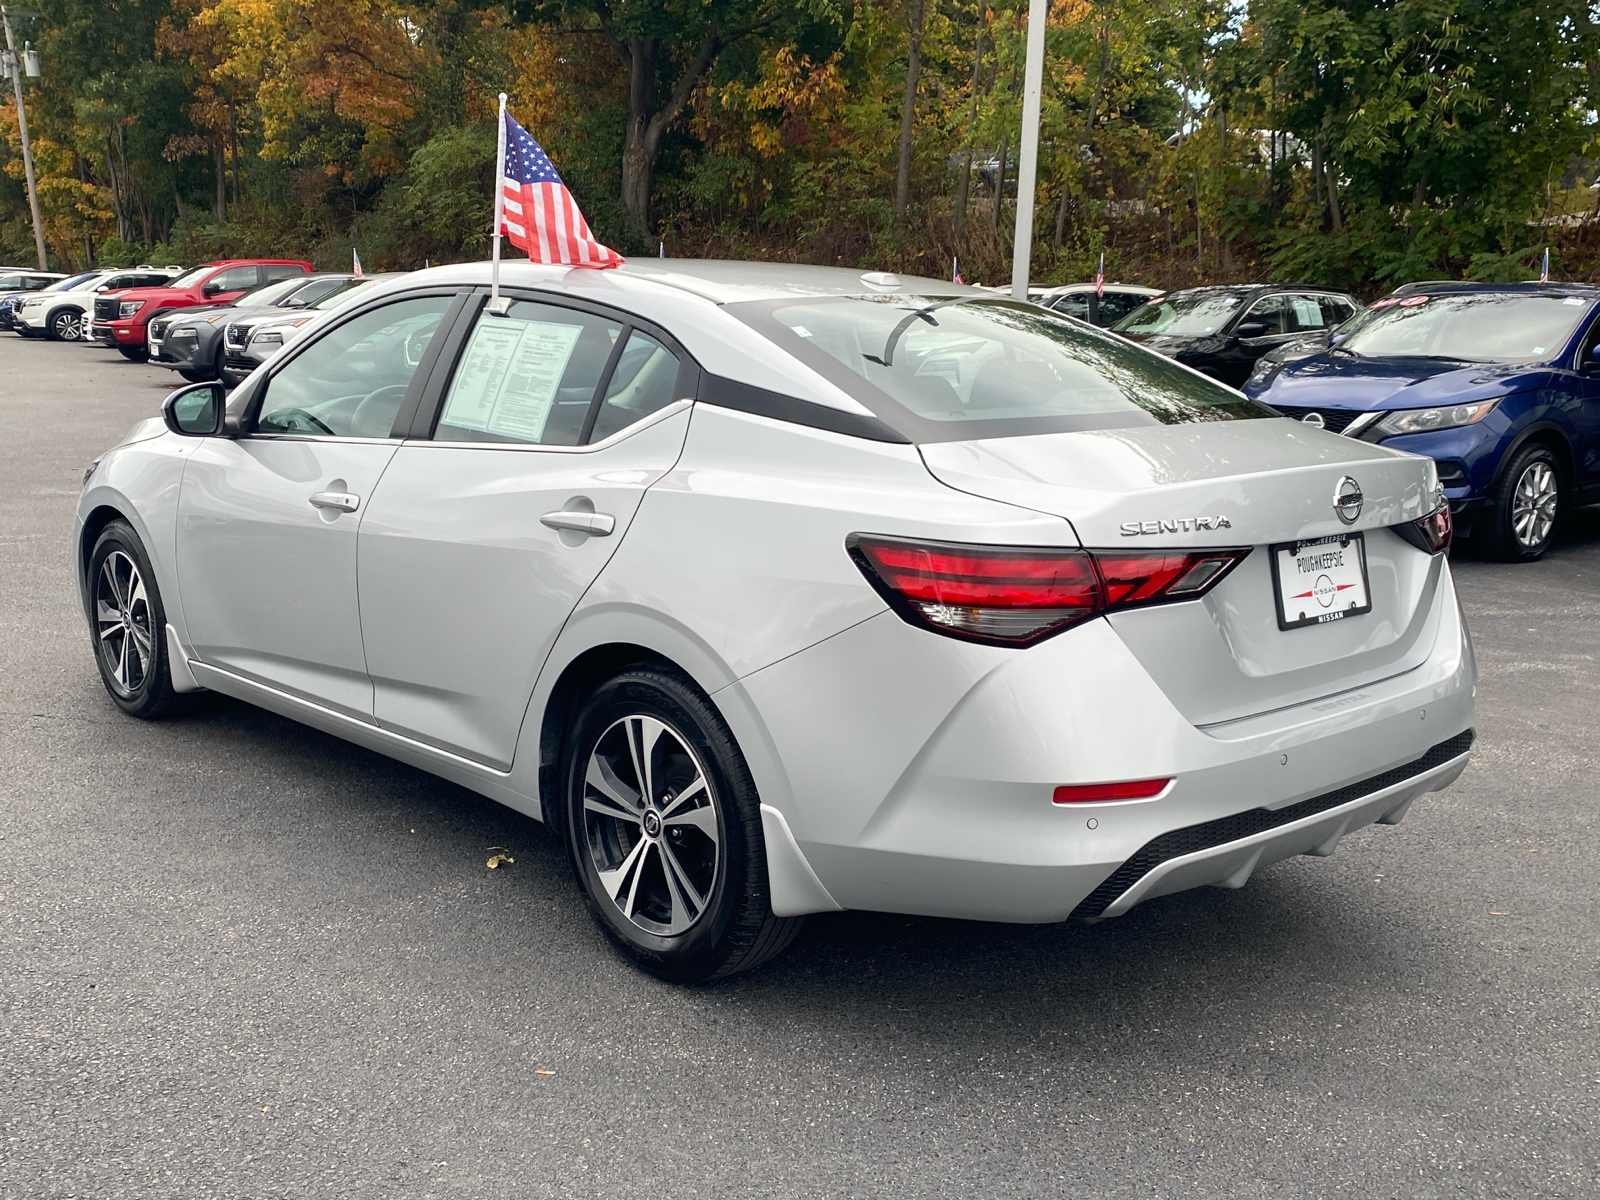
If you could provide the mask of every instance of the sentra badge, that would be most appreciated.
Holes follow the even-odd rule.
[[[1203,516],[1135,522],[1125,522],[1120,525],[1121,534],[1126,537],[1230,529],[1232,524],[1226,516],[1207,517]]]

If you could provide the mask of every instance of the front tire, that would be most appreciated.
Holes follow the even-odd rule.
[[[83,314],[69,308],[51,316],[48,323],[48,335],[52,340],[65,341],[74,341],[81,340],[83,333]]]
[[[117,347],[119,353],[127,360],[137,363],[143,363],[148,360],[149,352],[147,346],[122,346]]]
[[[569,856],[592,916],[622,954],[649,973],[677,983],[701,982],[753,968],[784,950],[804,921],[772,915],[758,796],[745,761],[728,727],[703,693],[677,673],[649,666],[624,670],[598,686],[579,712],[565,758],[565,822]]]
[[[172,686],[166,646],[164,608],[150,563],[140,539],[129,524],[118,519],[108,524],[96,540],[89,562],[91,634],[102,682],[114,703],[125,712],[138,718],[155,719],[174,711],[180,701]]]
[[[1483,550],[1487,557],[1507,562],[1531,562],[1543,557],[1553,542],[1558,520],[1565,508],[1565,489],[1557,459],[1548,446],[1531,442],[1518,450],[1496,484],[1492,497],[1492,506],[1482,530]]]

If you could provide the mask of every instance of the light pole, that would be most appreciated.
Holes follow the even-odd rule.
[[[1026,300],[1028,292],[1036,177],[1045,31],[1048,0],[1030,0],[1025,65],[1024,95],[1011,290],[1014,299]]]
[[[32,222],[40,270],[48,270],[48,264],[36,188],[33,162],[24,105],[21,79],[24,69],[32,76],[38,76],[37,55],[30,46],[24,60],[17,55],[10,18],[12,14],[4,5],[0,5],[0,22],[3,22],[6,40],[5,64],[13,82],[19,129]],[[19,13],[15,15],[34,17],[41,15],[36,13]]]

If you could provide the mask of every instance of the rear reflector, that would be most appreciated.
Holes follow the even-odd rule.
[[[916,541],[855,533],[847,539],[847,549],[864,574],[895,611],[910,623],[967,640],[1010,645],[1029,645],[1091,617],[1116,609],[1198,598],[1215,585],[1249,553],[1249,547],[1198,551],[1121,552],[1045,547],[1004,547]]]
[[[1053,795],[1054,804],[1064,804],[1101,801],[1147,799],[1156,796],[1172,782],[1171,777],[1136,781],[1125,781],[1078,785],[1066,785],[1055,787]]]

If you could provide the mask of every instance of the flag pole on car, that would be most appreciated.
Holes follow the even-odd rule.
[[[501,233],[504,198],[504,173],[506,153],[506,127],[505,123],[507,94],[502,91],[499,95],[499,108],[497,126],[498,132],[492,225],[491,295],[488,307],[491,312],[504,313],[506,307],[501,304],[499,292],[499,274],[501,251]]]

